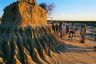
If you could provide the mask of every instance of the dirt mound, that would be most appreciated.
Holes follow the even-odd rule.
[[[47,56],[51,58],[52,57],[51,55],[51,51],[55,53],[59,53],[60,52],[58,48],[61,46],[59,46],[60,44],[57,38],[50,32],[50,28],[48,27],[47,26],[47,20],[46,11],[37,5],[36,1],[34,0],[29,0],[31,1],[27,0],[21,0],[19,3],[19,1],[17,2],[13,2],[15,3],[11,4],[4,9],[4,13],[2,17],[2,22],[0,26],[0,52],[1,52],[0,54],[2,62],[2,63],[11,64],[16,64],[14,63],[21,64],[19,63],[26,64],[32,64],[36,63],[40,64],[45,63],[43,64],[48,63],[50,63],[46,60],[46,56]]]

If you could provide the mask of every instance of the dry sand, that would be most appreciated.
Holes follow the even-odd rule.
[[[73,39],[63,38],[62,42],[63,40],[64,42],[65,46],[64,44],[66,50],[64,51],[66,52],[61,52],[60,54],[54,53],[52,51],[52,57],[54,58],[50,58],[46,59],[51,63],[49,64],[96,64],[96,53],[93,48],[93,46],[96,46],[96,42],[91,40],[86,39],[86,43],[84,43],[84,44],[79,42],[79,38],[77,37]]]

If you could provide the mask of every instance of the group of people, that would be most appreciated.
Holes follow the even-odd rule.
[[[79,29],[80,33],[80,42],[83,43],[85,42],[86,29],[86,25],[85,24],[81,26],[80,30],[76,25],[72,24],[74,25],[71,25],[67,23],[61,23],[63,22],[57,23],[53,22],[52,25],[52,29],[55,35],[60,37],[61,38],[65,37],[66,35],[67,37],[72,39],[72,38],[76,37],[76,33]]]

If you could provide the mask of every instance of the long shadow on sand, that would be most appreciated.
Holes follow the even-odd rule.
[[[84,47],[69,45],[71,44],[62,44],[64,45],[59,45],[58,48],[60,52],[65,52],[63,53],[72,52],[78,52],[82,53],[89,52],[94,52],[94,48],[92,47],[85,47],[84,49]],[[61,49],[61,47],[62,47],[62,48]]]

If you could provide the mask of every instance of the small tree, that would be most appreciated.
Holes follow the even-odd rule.
[[[41,3],[38,5],[47,11],[47,4],[45,3]]]
[[[54,4],[52,4],[40,3],[39,5],[44,9],[46,10],[48,15],[50,15],[52,12],[54,8]]]

